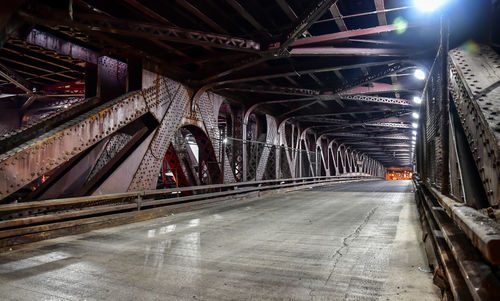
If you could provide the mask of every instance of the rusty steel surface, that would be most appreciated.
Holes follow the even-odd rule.
[[[125,95],[85,113],[74,119],[1,155],[0,160],[0,198],[4,198],[49,171],[64,163],[81,152],[95,144],[103,138],[106,137],[147,112],[147,106],[145,100],[139,92]]]
[[[449,207],[449,202],[444,201],[438,193],[431,188],[425,187],[431,194],[424,191],[422,195],[432,216],[448,246],[457,264],[470,293],[474,300],[497,300],[500,296],[500,292],[497,287],[500,287],[500,281],[490,266],[484,262],[478,251],[474,249],[473,244],[477,246],[477,239],[485,238],[483,230],[487,229],[491,235],[496,236],[490,232],[500,233],[498,226],[492,228],[491,223],[488,225],[481,225],[486,221],[486,217],[480,218],[478,213],[472,213],[468,211],[466,216],[455,207]],[[469,226],[473,223],[477,224],[472,230],[463,228],[464,224],[460,224],[463,231],[451,221],[458,215],[469,220]],[[479,235],[474,237],[471,243],[467,236],[471,237],[472,231],[478,231]],[[499,253],[497,243],[495,252]],[[451,213],[447,210],[453,211],[453,216],[450,218]],[[479,248],[480,251],[484,253],[484,249]],[[440,204],[445,206],[439,206]]]
[[[450,86],[453,98],[470,146],[473,153],[474,159],[485,189],[490,206],[498,206],[500,199],[500,130],[498,126],[500,119],[498,113],[500,109],[500,90],[499,86],[500,80],[500,71],[498,67],[499,55],[487,46],[480,45],[478,53],[473,53],[460,49],[450,50]]]
[[[500,264],[500,225],[489,217],[470,207],[466,206],[462,203],[457,202],[443,195],[438,191],[430,186],[429,189],[435,196],[439,203],[444,209],[450,218],[454,220],[457,225],[463,230],[470,240],[478,249],[490,263],[496,265]]]

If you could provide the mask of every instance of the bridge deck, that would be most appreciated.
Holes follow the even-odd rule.
[[[222,204],[206,209],[183,213],[139,223],[90,232],[85,234],[45,241],[20,250],[0,254],[0,300],[62,299],[114,300],[329,300],[438,300],[437,290],[432,284],[432,274],[423,272],[419,268],[427,269],[425,256],[420,240],[420,227],[414,202],[411,183],[407,181],[375,181],[361,183],[339,184],[327,187],[244,201]]]

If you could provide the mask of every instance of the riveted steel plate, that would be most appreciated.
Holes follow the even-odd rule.
[[[467,139],[470,146],[487,195],[488,201],[492,206],[498,206],[500,199],[500,108],[500,56],[493,51],[489,46],[481,45],[476,53],[459,48],[453,50],[449,52],[450,70],[450,89],[459,114],[462,125],[466,133]]]
[[[117,98],[51,130],[42,135],[23,144],[5,153],[0,156],[0,199],[6,197],[37,178],[54,169],[124,126],[147,112],[147,107],[144,99],[140,93],[132,93]]]

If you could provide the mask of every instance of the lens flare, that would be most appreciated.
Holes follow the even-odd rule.
[[[408,23],[405,19],[400,16],[394,20],[393,24],[396,28],[396,33],[398,34],[402,34],[406,31],[408,27]]]

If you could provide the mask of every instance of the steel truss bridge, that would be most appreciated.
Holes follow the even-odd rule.
[[[402,6],[398,1],[296,0],[245,1],[238,0],[212,1],[178,0],[163,6],[153,1],[103,1],[77,0],[61,3],[43,0],[6,3],[0,15],[0,248],[4,250],[40,240],[148,219],[222,199],[243,198],[338,183],[383,178],[387,167],[407,167],[412,168],[425,245],[435,278],[445,297],[460,300],[499,300],[500,228],[500,78],[499,33],[494,25],[470,33],[463,27],[475,25],[481,13],[460,24],[458,17],[473,3],[429,19],[413,13],[412,5]],[[488,3],[473,11],[500,13],[495,5]],[[414,79],[416,70],[424,72],[425,80]]]

